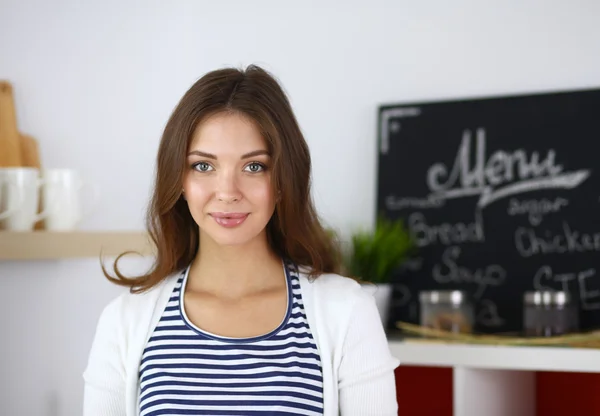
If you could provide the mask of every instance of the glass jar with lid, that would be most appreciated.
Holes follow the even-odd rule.
[[[447,291],[430,291],[420,292],[419,296],[420,302],[420,324],[424,327],[456,333],[472,333],[474,324],[474,313],[473,306],[466,292],[457,290]]]
[[[578,307],[568,292],[562,291],[533,291],[524,293],[523,330],[525,336],[535,337],[556,336],[578,331],[579,327]]]

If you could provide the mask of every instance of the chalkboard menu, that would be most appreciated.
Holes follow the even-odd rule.
[[[519,332],[522,327],[523,295],[525,291],[549,289],[569,291],[579,304],[581,329],[600,328],[600,181],[595,169],[600,163],[600,89],[476,99],[384,105],[378,108],[378,179],[377,212],[391,219],[403,218],[418,247],[418,254],[395,275],[390,327],[398,320],[419,323],[419,291],[464,289],[474,298],[476,310],[475,330],[482,333]]]

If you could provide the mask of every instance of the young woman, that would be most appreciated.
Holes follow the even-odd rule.
[[[196,82],[184,95],[168,121],[159,148],[154,192],[148,213],[148,230],[157,248],[156,261],[150,272],[134,279],[124,277],[114,262],[114,278],[104,269],[107,279],[131,289],[111,302],[101,314],[85,371],[84,416],[225,415],[372,415],[397,416],[394,370],[399,363],[390,353],[374,300],[352,279],[338,275],[338,255],[335,245],[320,223],[310,196],[310,153],[284,91],[271,75],[256,65],[245,70],[221,69],[209,73]]]

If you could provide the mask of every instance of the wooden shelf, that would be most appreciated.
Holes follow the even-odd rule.
[[[555,347],[498,346],[430,343],[413,340],[401,341],[389,340],[391,353],[405,365],[444,367],[461,367],[473,369],[531,371],[555,371],[600,373],[600,349]]]
[[[84,231],[66,232],[48,232],[44,231],[22,232],[0,231],[0,260],[36,260],[82,258],[99,258],[100,254],[104,256],[114,256],[126,251],[136,251],[143,255],[151,255],[155,252],[146,232],[118,232],[88,232]]]

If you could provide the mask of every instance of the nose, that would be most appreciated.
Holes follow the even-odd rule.
[[[216,192],[216,197],[220,202],[229,203],[233,203],[239,201],[241,198],[241,193],[238,185],[236,176],[233,172],[227,173],[223,172],[218,181]]]

